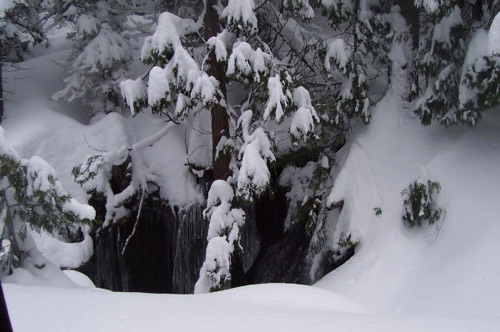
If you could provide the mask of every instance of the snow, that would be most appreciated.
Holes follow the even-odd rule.
[[[227,5],[222,12],[221,19],[227,20],[228,25],[232,25],[236,26],[240,29],[243,27],[244,30],[248,30],[249,34],[253,34],[258,31],[257,24],[257,19],[254,12],[255,4],[253,0],[229,0]]]
[[[302,19],[306,20],[314,18],[315,15],[314,10],[310,5],[308,0],[283,0],[282,3],[283,8],[290,10],[295,13],[299,15]]]
[[[135,108],[135,101],[139,100],[144,99],[146,95],[146,90],[149,96],[149,90],[146,86],[142,78],[139,78],[135,80],[128,79],[120,83],[120,87],[122,96],[127,103],[131,111],[132,115],[135,115],[139,110]],[[151,92],[153,96],[157,96],[157,92],[156,90],[153,92]],[[166,90],[162,91],[166,93]]]
[[[150,106],[154,106],[158,103],[164,98],[168,101],[172,100],[171,99],[170,94],[171,93],[167,74],[166,70],[156,66],[151,69],[149,74],[149,78],[147,90],[147,99]],[[131,100],[131,101],[135,100],[135,96],[130,94],[124,96],[127,101]],[[122,88],[122,92],[125,87],[125,92],[128,88],[126,86]],[[140,93],[137,95],[141,96]]]
[[[67,243],[59,240],[42,231],[41,233],[30,231],[30,234],[35,242],[37,247],[43,256],[49,260],[53,264],[58,267],[67,268],[77,268],[90,259],[93,253],[93,242],[87,231],[83,231],[84,238],[83,241],[75,243]]]
[[[195,285],[195,294],[208,293],[211,288],[220,286],[223,282],[231,279],[231,257],[235,247],[242,247],[239,245],[240,237],[240,227],[245,223],[245,215],[244,211],[238,208],[232,208],[231,204],[234,197],[234,192],[229,183],[223,180],[215,180],[212,184],[208,194],[207,203],[207,207],[203,212],[204,219],[210,219],[207,237],[208,243],[206,250],[206,257],[200,271],[200,275],[199,279]]]
[[[223,62],[227,60],[227,49],[220,35],[212,37],[206,42],[207,46],[211,49],[215,49],[215,52],[216,60],[220,62]]]
[[[484,321],[499,317],[497,308],[500,304],[500,290],[496,278],[500,271],[500,264],[491,254],[500,250],[498,239],[500,232],[496,216],[500,213],[496,184],[500,183],[497,167],[500,163],[500,118],[497,112],[489,112],[475,130],[464,128],[443,129],[439,126],[423,127],[395,96],[387,96],[375,108],[371,125],[358,130],[350,144],[345,148],[339,174],[329,197],[329,204],[344,199],[344,206],[341,212],[339,226],[352,232],[359,244],[353,258],[318,282],[316,286],[338,292],[365,305],[380,314],[393,313],[408,315],[464,317],[479,317]],[[402,190],[419,177],[440,182],[442,189],[437,203],[445,212],[442,220],[434,225],[415,229],[407,229],[402,222]],[[378,217],[374,212],[374,207],[380,207],[382,214]]]
[[[69,327],[74,331],[155,331],[168,329],[174,331],[221,331],[221,320],[224,327],[237,331],[269,331],[273,330],[286,331],[371,331],[375,332],[406,331],[455,331],[494,331],[500,322],[496,319],[471,319],[460,317],[421,317],[397,315],[374,315],[361,306],[337,293],[300,285],[273,284],[250,286],[212,294],[178,296],[161,294],[115,293],[98,289],[53,288],[47,287],[28,287],[7,283],[3,283],[10,317],[15,331],[67,331]]]
[[[234,194],[233,190],[227,182],[222,180],[214,181],[208,194],[207,203],[208,207],[212,206],[217,205],[223,202],[230,202],[234,199]]]
[[[244,143],[239,152],[239,159],[241,159],[241,165],[239,171],[237,180],[238,192],[241,196],[247,199],[252,199],[252,189],[255,193],[259,194],[266,188],[269,183],[269,179],[270,173],[267,166],[267,161],[271,162],[275,161],[275,157],[272,151],[271,144],[267,135],[263,128],[259,126],[250,134],[250,125],[253,113],[251,110],[246,110],[240,117],[238,121],[238,125],[243,131]]]
[[[59,179],[66,189],[80,202],[87,202],[86,189],[75,183],[71,174],[72,168],[85,161],[89,155],[114,155],[125,147],[130,148],[136,143],[142,143],[141,146],[136,145],[134,154],[138,161],[137,165],[144,165],[135,172],[138,180],[157,175],[160,188],[160,195],[173,204],[186,205],[201,201],[202,196],[185,164],[187,157],[184,147],[185,131],[181,128],[171,128],[159,120],[153,119],[141,113],[132,118],[113,113],[108,114],[88,125],[81,124],[62,114],[55,112],[42,103],[36,104],[29,102],[12,107],[12,111],[8,110],[8,118],[4,125],[7,143],[17,149],[22,158],[37,155],[48,162],[55,170]],[[96,185],[102,187],[104,178],[96,178]],[[150,142],[160,140],[151,146]],[[63,155],[60,151],[65,151]]]
[[[22,1],[14,0],[0,0],[0,19],[3,19],[5,15],[5,12],[13,8],[16,4],[21,3],[22,3]]]
[[[279,178],[279,186],[289,188],[286,194],[290,211],[296,210],[299,205],[306,201],[310,197],[314,197],[314,192],[309,185],[313,178],[314,171],[316,168],[316,162],[308,162],[305,166],[301,168],[290,166],[288,166],[284,169]],[[291,221],[288,215],[284,225],[284,226],[287,231],[292,225],[292,219]]]
[[[341,38],[337,38],[328,43],[327,53],[326,53],[324,65],[326,70],[328,71],[331,69],[330,60],[332,57],[337,65],[337,69],[342,73],[347,73],[347,65],[350,59],[349,50],[346,46],[345,41]]]
[[[190,28],[195,27],[194,21],[190,19],[184,19],[168,12],[163,12],[158,19],[158,25],[153,35],[146,38],[141,53],[141,60],[148,59],[152,51],[161,54],[167,50],[170,51],[182,46],[181,39],[184,35],[190,31]]]
[[[95,288],[94,284],[87,276],[80,272],[73,270],[63,270],[63,272],[72,282],[78,286],[83,287]]]
[[[76,27],[79,34],[83,35],[88,34],[86,35],[91,35],[97,33],[99,30],[99,20],[92,16],[84,14],[83,14],[78,17],[76,24]]]
[[[489,54],[494,55],[500,55],[500,13],[497,13],[490,27],[488,37],[488,46]]]
[[[76,59],[73,66],[80,69],[98,73],[102,71],[111,69],[116,62],[127,60],[129,56],[128,45],[124,39],[110,28],[108,24],[103,23],[100,28],[100,32],[83,50],[83,51]]]
[[[265,77],[269,70],[266,65],[266,62],[269,61],[269,55],[265,53],[258,47],[257,50],[253,50],[252,46],[246,42],[236,42],[233,46],[232,52],[229,58],[227,70],[226,72],[228,76],[233,76],[246,78],[251,77],[256,82],[261,82],[261,76]]]
[[[266,119],[270,116],[273,111],[275,116],[276,121],[280,121],[284,115],[284,111],[283,107],[287,108],[287,97],[284,91],[279,74],[277,74],[274,76],[269,78],[267,85],[269,96],[264,112],[263,118]]]
[[[436,24],[434,28],[433,41],[444,43],[450,46],[450,35],[451,29],[455,26],[460,25],[462,22],[461,9],[456,5],[453,10],[449,15],[444,17],[438,24]]]
[[[313,106],[312,105],[310,96],[308,91],[304,87],[300,86],[293,91],[293,100],[294,104],[298,107],[297,111],[293,114],[292,119],[290,126],[290,133],[295,137],[299,137],[313,131],[315,122],[319,122],[319,118]]]

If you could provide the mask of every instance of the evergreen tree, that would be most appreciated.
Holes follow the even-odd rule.
[[[3,79],[2,72],[6,62],[17,62],[22,60],[30,45],[40,43],[44,38],[42,19],[38,12],[43,10],[43,4],[42,0],[19,0],[17,1],[8,1],[0,3],[0,124],[4,115],[4,102]]]
[[[370,109],[373,104],[369,90],[375,79],[385,74],[390,64],[389,52],[392,41],[398,38],[402,38],[397,32],[391,29],[390,19],[391,15],[384,1],[337,0],[333,1],[322,1],[321,6],[324,14],[328,17],[330,25],[342,33],[338,38],[325,42],[325,69],[330,72],[332,78],[339,81],[340,87],[337,93],[335,105],[326,106],[334,111],[330,120],[336,124],[346,123],[351,119],[361,118],[366,125],[370,120]]]
[[[178,123],[182,123],[207,111],[211,111],[212,133],[212,146],[205,146],[212,150],[213,161],[212,168],[214,179],[226,180],[236,188],[237,195],[246,200],[251,200],[267,188],[271,179],[267,163],[275,161],[272,131],[282,127],[296,138],[305,137],[310,133],[318,119],[308,91],[303,87],[295,85],[286,65],[272,53],[268,45],[260,38],[256,6],[253,1],[238,1],[230,0],[224,8],[218,9],[208,0],[204,17],[195,22],[190,19],[184,19],[167,12],[160,15],[157,29],[154,34],[146,39],[142,52],[142,60],[152,66],[146,79],[129,80],[122,83],[122,92],[133,113],[148,105],[153,113],[163,114]],[[196,42],[197,34],[203,23],[206,53],[198,58],[190,51],[189,42]],[[220,214],[210,214],[210,224],[219,223]],[[226,235],[222,227],[217,236],[209,238],[211,244],[216,237],[223,239]],[[227,90],[228,85],[238,86],[237,91],[231,95]],[[233,239],[225,248],[232,253],[235,243]],[[231,279],[226,273],[224,278],[212,279],[222,283]],[[224,285],[212,284],[208,289],[215,290]],[[207,276],[215,272],[204,269]],[[207,250],[207,260],[211,257]],[[243,102],[234,103],[235,99]]]
[[[0,275],[11,274],[14,268],[21,267],[31,264],[38,268],[43,268],[45,262],[40,256],[28,232],[28,227],[36,231],[44,230],[50,234],[66,234],[71,227],[81,224],[89,224],[95,215],[95,211],[89,206],[80,204],[66,192],[58,181],[54,169],[42,159],[36,156],[26,159],[20,158],[15,151],[6,144],[3,134],[3,130],[0,126],[0,266]]]
[[[134,2],[91,0],[82,1],[72,0],[56,0],[53,6],[59,9],[55,16],[57,21],[61,24],[72,26],[72,30],[67,37],[74,42],[68,65],[69,76],[63,80],[67,85],[61,90],[54,94],[53,98],[71,101],[77,100],[88,106],[91,115],[101,112],[121,111],[122,102],[118,83],[125,78],[128,73],[128,66],[131,61],[131,52],[135,38],[141,39],[138,30],[144,19],[137,15],[135,19],[128,19],[136,12],[140,12],[145,9],[150,10],[148,6]]]
[[[496,2],[487,2],[479,1],[473,2],[456,0],[439,2],[419,0],[415,2],[420,12],[421,29],[420,48],[416,58],[417,68],[423,77],[426,87],[416,103],[415,113],[420,117],[422,124],[427,125],[435,121],[447,126],[460,122],[469,125],[475,125],[481,118],[481,112],[499,104],[499,99],[493,93],[498,85],[498,62],[494,54],[484,54],[480,60],[472,59],[478,56],[466,56],[479,51],[476,44],[470,44],[474,36],[490,26],[493,19],[492,14],[498,12],[500,4]]]

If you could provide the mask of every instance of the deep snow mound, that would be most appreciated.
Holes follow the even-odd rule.
[[[500,210],[498,187],[500,181],[500,111],[490,110],[479,125],[475,128],[431,126],[424,128],[400,100],[389,94],[376,106],[370,126],[359,129],[345,150],[340,172],[330,198],[334,200],[345,199],[345,205],[340,217],[348,221],[350,230],[360,243],[353,258],[318,282],[316,286],[336,291],[379,312],[414,314],[490,317],[499,317],[500,291],[498,280],[500,273],[500,261],[496,255],[500,252],[500,225],[498,221]],[[418,228],[407,228],[402,221],[403,198],[401,192],[417,179],[427,179],[439,182],[442,187],[437,204],[445,211],[438,222]],[[374,208],[380,208],[383,214],[376,216]]]

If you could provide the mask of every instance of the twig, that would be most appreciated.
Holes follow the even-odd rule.
[[[134,225],[133,229],[131,233],[127,238],[126,240],[123,248],[121,253],[123,257],[128,246],[128,244],[130,240],[134,235],[136,233],[137,227],[140,217],[142,209],[145,192],[145,189],[143,189],[139,206],[138,215],[137,213],[136,221]]]
[[[440,224],[441,225],[437,225],[436,230],[437,231],[432,234],[427,236],[428,237],[435,236],[431,243],[434,243],[439,235],[441,230],[444,225],[444,223],[446,215],[446,211],[444,211],[443,219],[442,220]]]
[[[89,143],[87,139],[86,135],[84,135],[84,140],[87,146],[94,151],[103,153],[107,153],[108,151],[100,149],[95,148],[89,144]]]

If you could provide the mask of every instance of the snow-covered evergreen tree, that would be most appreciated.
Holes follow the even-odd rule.
[[[29,46],[35,44],[40,43],[44,37],[43,25],[38,11],[43,9],[42,0],[19,0],[17,1],[4,1],[0,2],[0,124],[4,115],[3,69],[4,70],[5,62],[17,62],[22,60]]]
[[[274,131],[285,130],[298,139],[309,135],[318,119],[308,91],[295,83],[285,64],[271,52],[271,48],[259,37],[259,25],[254,0],[240,1],[230,0],[225,7],[217,9],[208,2],[203,20],[206,40],[205,51],[200,55],[200,48],[191,49],[188,42],[202,29],[201,18],[197,23],[190,19],[184,19],[167,12],[160,15],[157,28],[154,34],[146,39],[142,52],[143,61],[152,66],[146,79],[128,80],[122,83],[122,92],[133,113],[140,111],[141,107],[149,107],[153,113],[163,114],[173,121],[190,126],[189,119],[210,110],[212,123],[212,144],[204,147],[213,151],[213,170],[215,179],[225,179],[236,188],[237,196],[250,201],[268,187],[270,179],[268,163],[275,160],[273,140]],[[211,223],[221,223],[217,214],[210,217]],[[229,85],[236,87],[235,92],[228,92]],[[225,248],[233,252],[233,242]],[[230,275],[226,275],[220,280],[230,280]],[[209,289],[217,289],[220,285],[211,285]],[[219,232],[217,237],[222,238],[226,236]],[[220,163],[225,157],[229,163]],[[213,273],[206,268],[204,273]],[[215,240],[209,237],[210,243]],[[231,256],[226,252],[225,257]]]
[[[200,277],[195,286],[195,293],[206,293],[227,288],[230,284],[231,278],[231,263],[232,257],[235,251],[242,250],[240,243],[240,227],[245,223],[245,212],[241,209],[231,207],[234,197],[233,189],[225,180],[216,180],[212,185],[208,194],[207,207],[203,213],[205,219],[209,220],[209,226],[207,238],[208,242],[205,261],[200,272]]]
[[[500,14],[497,13],[489,29],[488,39],[484,30],[478,31],[471,40],[462,71],[461,81],[461,85],[459,89],[459,107],[456,114],[456,119],[461,122],[470,125],[475,125],[481,118],[481,113],[494,107],[500,105]]]
[[[68,66],[69,76],[64,79],[66,86],[55,94],[52,98],[72,101],[77,100],[88,106],[90,114],[120,110],[122,102],[118,84],[126,77],[131,59],[131,52],[135,38],[142,39],[138,36],[139,26],[145,20],[134,13],[144,9],[134,2],[92,0],[86,1],[64,0],[56,0],[54,6],[60,8],[55,18],[64,24],[68,24],[73,28],[68,36],[74,43]],[[129,29],[136,29],[133,33]]]
[[[11,274],[14,268],[31,264],[39,269],[43,268],[45,261],[38,251],[29,234],[28,227],[36,231],[45,231],[50,234],[67,234],[69,230],[79,225],[88,224],[95,216],[95,212],[90,206],[78,203],[63,189],[56,176],[54,169],[40,157],[34,156],[29,159],[21,159],[15,150],[9,147],[5,141],[2,128],[0,127],[0,265],[0,275]]]
[[[387,76],[387,70],[391,60],[388,56],[393,39],[403,37],[392,29],[390,24],[391,14],[387,8],[384,1],[336,0],[320,2],[324,13],[328,17],[330,25],[341,32],[340,37],[325,41],[324,52],[324,67],[336,81],[340,84],[335,105],[327,105],[333,113],[330,117],[331,123],[337,125],[345,123],[350,119],[361,118],[365,124],[370,122],[370,109],[374,101],[369,92],[371,86],[376,78]]]
[[[420,48],[416,60],[418,69],[424,79],[426,87],[417,101],[415,111],[425,126],[435,121],[448,126],[458,122],[475,126],[481,117],[480,113],[485,110],[497,105],[499,101],[487,91],[494,91],[498,83],[498,65],[493,54],[477,54],[481,52],[477,47],[485,28],[488,29],[493,19],[492,14],[496,13],[500,7],[498,3],[460,1],[456,0],[443,2],[431,1],[415,1],[420,12],[421,24]]]

